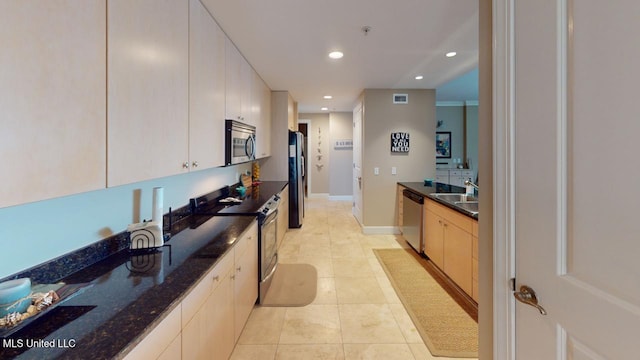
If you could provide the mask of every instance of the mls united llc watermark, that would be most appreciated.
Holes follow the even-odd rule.
[[[2,339],[2,348],[12,348],[16,349],[25,348],[74,348],[76,345],[76,339],[53,339],[49,340],[39,339],[25,339],[17,338],[15,339],[9,338],[7,339]]]

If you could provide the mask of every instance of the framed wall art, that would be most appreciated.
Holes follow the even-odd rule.
[[[436,145],[436,158],[451,158],[451,132],[436,132],[436,137],[435,141]]]

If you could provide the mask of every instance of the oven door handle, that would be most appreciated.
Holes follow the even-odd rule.
[[[275,264],[269,273],[269,274],[264,277],[265,278],[261,280],[261,282],[265,282],[266,281],[271,277],[272,277],[275,272],[277,268],[278,262],[278,258],[279,256],[277,252],[275,254]]]
[[[265,227],[276,221],[278,217],[277,215],[278,211],[276,208],[271,214],[267,215],[267,216],[265,219],[271,218],[272,219],[262,225]]]

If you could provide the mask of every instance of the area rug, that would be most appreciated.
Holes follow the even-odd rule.
[[[307,305],[314,301],[317,293],[317,271],[315,267],[309,264],[286,264],[280,263],[276,269],[272,282],[261,305],[273,307],[279,306],[294,307]]]
[[[460,357],[478,357],[478,329],[477,322],[472,319],[439,284],[408,250],[402,249],[373,249],[396,292],[414,323],[414,324],[433,356]]]

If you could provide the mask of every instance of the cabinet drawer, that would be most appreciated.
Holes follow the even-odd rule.
[[[220,283],[223,278],[232,268],[234,259],[233,252],[229,252],[219,260],[219,261],[201,280],[184,299],[182,303],[182,326],[184,327],[190,321],[212,292]]]
[[[258,241],[257,237],[258,237],[257,221],[254,221],[250,227],[238,241],[234,247],[234,260],[236,264],[241,260],[239,260],[251,244]]]
[[[467,216],[427,198],[425,198],[425,207],[429,210],[439,215],[448,221],[452,223],[468,233],[472,233],[472,226],[473,220]]]
[[[211,291],[213,292],[219,285],[224,277],[233,267],[233,261],[234,257],[232,256],[232,252],[230,252],[225,255],[207,275],[206,279],[212,283]]]

